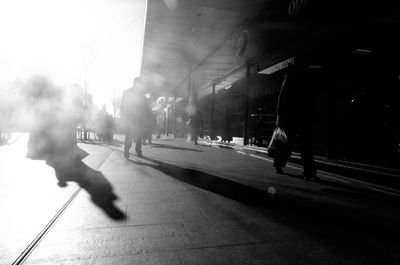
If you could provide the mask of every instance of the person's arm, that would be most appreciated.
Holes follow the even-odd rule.
[[[125,118],[126,114],[125,116],[126,112],[126,92],[124,92],[121,100],[121,117],[122,119]]]
[[[280,117],[283,116],[284,116],[284,112],[286,107],[286,96],[288,81],[288,75],[286,75],[281,86],[281,89],[278,97],[277,110],[276,126],[279,127],[281,126],[281,121]]]

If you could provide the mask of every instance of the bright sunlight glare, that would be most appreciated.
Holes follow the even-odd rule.
[[[79,84],[93,95],[95,103],[109,105],[115,96],[131,86],[134,77],[140,73],[144,18],[145,0],[0,0],[0,32],[1,36],[0,51],[0,88],[15,80],[20,80],[36,74],[47,75],[58,84]]]

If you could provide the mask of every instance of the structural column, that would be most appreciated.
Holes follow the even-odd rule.
[[[187,83],[188,87],[187,88],[187,98],[186,107],[191,103],[193,95],[192,80],[192,65],[189,61],[188,63],[188,76]],[[185,131],[186,131],[185,135],[186,141],[190,141],[191,137],[190,132],[185,125]],[[185,123],[189,115],[186,108],[185,109]]]
[[[250,65],[247,65],[246,70],[245,90],[245,104],[244,119],[243,138],[243,144],[248,146],[249,142],[248,130],[249,118],[249,105],[250,97],[249,99],[250,91],[250,83],[249,85],[250,79]]]
[[[215,140],[216,139],[215,132],[215,117],[214,119],[215,113],[215,95],[216,97],[215,90],[215,83],[213,83],[212,88],[212,96],[211,113],[211,127],[210,134],[211,140]]]
[[[172,104],[172,134],[174,138],[175,138],[176,118],[176,96],[174,96],[174,100]]]

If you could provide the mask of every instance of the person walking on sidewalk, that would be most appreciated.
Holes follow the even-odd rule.
[[[203,126],[202,117],[200,110],[198,108],[197,104],[192,104],[191,112],[189,114],[189,118],[187,122],[185,123],[188,125],[190,132],[191,136],[191,140],[196,146],[198,143],[198,138],[201,130]]]
[[[314,159],[312,147],[313,135],[313,122],[315,114],[313,110],[313,91],[310,77],[306,69],[306,64],[304,61],[299,64],[289,69],[282,85],[278,101],[276,125],[286,133],[290,150],[289,155],[279,156],[275,157],[274,162],[274,166],[278,175],[283,173],[282,169],[290,157],[291,150],[297,137],[300,149],[302,163],[304,171],[303,175],[306,180],[317,180],[316,175],[317,172]]]
[[[149,119],[151,111],[150,104],[146,98],[143,83],[141,77],[137,77],[134,79],[134,83],[132,87],[124,91],[121,104],[121,118],[125,128],[125,132],[124,155],[127,160],[129,157],[129,151],[132,145],[132,140],[135,139],[135,150],[138,157],[142,157],[142,142],[149,124]]]

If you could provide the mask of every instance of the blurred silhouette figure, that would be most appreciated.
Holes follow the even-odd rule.
[[[43,76],[34,76],[27,83],[25,94],[28,105],[28,112],[30,115],[28,150],[27,157],[36,160],[46,160],[47,164],[64,172],[68,172],[79,158],[79,152],[77,152],[76,137],[76,133],[77,115],[69,108],[73,103],[68,102],[64,96],[63,90],[59,87],[57,87],[47,78]],[[64,180],[60,179],[58,185],[62,187],[67,185]],[[73,98],[69,97],[67,99],[73,101]]]
[[[105,141],[109,143],[111,143],[113,139],[113,133],[115,129],[115,124],[113,118],[106,110],[106,106],[104,105],[98,115],[96,122],[96,134],[99,136],[100,140]]]
[[[0,145],[7,144],[9,139],[10,138],[13,125],[13,118],[15,110],[14,111],[15,106],[7,96],[6,93],[1,93],[0,96]]]
[[[73,113],[76,115],[78,134],[78,138],[81,140],[88,140],[90,137],[90,124],[92,120],[92,110],[93,96],[84,89],[84,88],[77,84],[74,84],[69,87],[69,96],[71,100],[72,99],[71,103],[73,106]]]
[[[150,105],[148,101],[145,96],[144,87],[142,81],[140,77],[136,77],[134,80],[134,83],[132,87],[124,91],[121,104],[121,116],[125,129],[125,134],[124,155],[127,160],[129,157],[129,151],[132,145],[132,140],[135,139],[135,150],[138,157],[142,157],[142,142],[145,136],[148,127],[150,123],[150,116],[151,110]]]
[[[189,128],[191,136],[191,140],[196,146],[198,143],[198,138],[201,130],[203,126],[202,121],[202,115],[196,103],[193,100],[193,102],[189,104],[189,118],[186,124]]]
[[[305,61],[301,61],[296,67],[291,67],[286,75],[280,92],[277,110],[277,118],[276,125],[285,131],[290,147],[292,147],[298,137],[299,142],[300,152],[304,170],[303,175],[305,179],[312,180],[316,180],[316,168],[313,155],[312,139],[313,129],[313,122],[315,114],[313,111],[313,94],[310,77],[307,72],[306,68]],[[279,156],[274,159],[274,167],[276,168],[276,172],[282,174],[283,172],[282,168],[286,165],[287,160],[290,158],[290,153],[287,157]]]
[[[159,139],[161,138],[161,134],[163,133],[164,124],[163,119],[163,115],[161,111],[156,117],[156,120],[157,134],[156,138]]]
[[[27,157],[34,159],[42,159],[46,160],[61,156],[69,157],[69,155],[73,153],[76,146],[76,120],[73,112],[67,109],[64,103],[63,92],[61,88],[57,87],[48,79],[42,76],[35,76],[28,81],[25,94],[28,105],[28,113],[30,116],[29,123],[29,129],[30,135],[28,143],[28,152]]]
[[[28,81],[25,92],[26,99],[29,104],[28,110],[31,115],[30,124],[30,134],[28,144],[28,152],[27,157],[37,160],[45,160],[46,164],[54,168],[59,187],[65,187],[68,181],[75,181],[90,194],[93,202],[104,210],[111,218],[120,220],[125,218],[125,214],[118,209],[112,203],[118,198],[112,191],[112,186],[101,173],[92,169],[81,161],[88,153],[77,147],[76,138],[76,127],[78,119],[73,107],[68,108],[74,104],[67,101],[74,100],[70,97],[65,97],[61,88],[55,86],[50,80],[42,76],[35,76]]]

